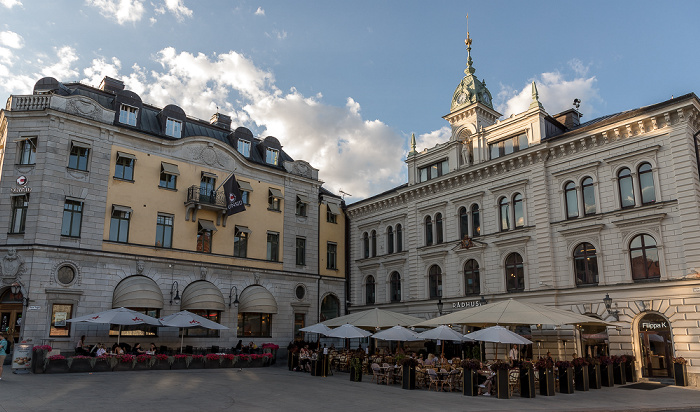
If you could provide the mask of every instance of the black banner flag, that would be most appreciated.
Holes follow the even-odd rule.
[[[240,192],[240,188],[233,174],[232,173],[230,177],[223,185],[226,202],[227,211],[226,215],[229,216],[233,214],[245,211],[245,206]]]

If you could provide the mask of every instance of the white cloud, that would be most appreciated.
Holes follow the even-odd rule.
[[[172,13],[175,17],[180,22],[184,21],[185,17],[192,17],[193,11],[184,5],[184,0],[164,0],[164,4],[154,9],[157,14],[165,14],[166,11]]]
[[[445,126],[440,129],[433,131],[429,133],[422,134],[416,137],[416,151],[420,152],[427,148],[431,148],[438,144],[446,143],[450,138],[452,134],[452,130],[450,126]]]
[[[121,25],[127,22],[133,22],[140,21],[143,16],[144,12],[143,0],[86,0],[86,4],[98,8],[100,13],[107,18],[117,18],[117,23]]]
[[[591,120],[596,113],[596,104],[603,102],[596,87],[597,80],[595,76],[587,77],[588,67],[583,65],[579,60],[575,59],[569,62],[574,76],[568,76],[558,71],[542,73],[539,78],[533,79],[536,83],[540,101],[548,113],[555,114],[571,108],[573,100],[577,98],[582,100],[580,111]],[[506,117],[526,111],[532,101],[531,81],[521,89],[517,90],[502,85],[500,91],[497,96],[497,100],[503,102],[496,107]]]
[[[74,49],[68,46],[64,46],[60,48],[55,49],[57,60],[47,66],[36,68],[36,72],[29,74],[23,73],[19,73],[15,70],[9,70],[9,68],[17,58],[10,49],[0,47],[0,95],[4,96],[8,96],[12,94],[30,94],[36,81],[43,77],[49,76],[54,77],[60,81],[69,81],[74,80],[78,74],[78,70],[71,66],[78,61],[78,57]],[[37,56],[36,61],[39,64],[43,64],[43,59]],[[44,56],[47,60],[51,60],[48,56]]]
[[[43,68],[40,72],[41,76],[46,77],[53,77],[63,82],[75,80],[79,73],[77,69],[70,66],[78,60],[76,52],[72,47],[64,46],[56,50],[57,55],[59,60],[55,63],[49,66]]]
[[[22,5],[21,1],[17,0],[0,0],[0,4],[6,7],[11,9],[14,6],[22,6]]]
[[[261,8],[263,7],[258,7],[254,14],[260,16],[264,16],[265,14],[265,10]]]
[[[93,59],[91,66],[83,70],[83,72],[87,77],[82,80],[82,82],[96,87],[101,83],[102,80],[106,75],[117,79],[121,64],[120,60],[115,57],[111,58],[111,62],[107,62],[104,57],[97,59]]]
[[[0,45],[5,46],[16,49],[21,49],[24,45],[24,41],[21,35],[11,31],[0,31]]]

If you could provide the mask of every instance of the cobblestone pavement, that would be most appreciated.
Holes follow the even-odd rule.
[[[365,382],[349,382],[349,374],[341,373],[325,378],[289,371],[282,365],[271,368],[120,372],[42,375],[13,375],[7,367],[0,383],[0,412],[33,411],[69,412],[152,411],[174,412],[179,411],[350,411],[354,412],[391,411],[464,410],[487,411],[603,411],[700,410],[700,390],[670,386],[652,390],[627,389],[619,386],[566,395],[557,393],[555,397],[517,398],[503,400],[487,397],[464,397],[459,392],[448,393],[423,390],[406,391],[395,385],[385,386],[370,382],[371,376],[364,376]]]

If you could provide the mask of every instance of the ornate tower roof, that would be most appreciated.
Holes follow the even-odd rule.
[[[451,112],[471,104],[479,102],[492,109],[492,97],[490,92],[486,87],[485,81],[480,81],[474,74],[475,70],[471,56],[471,45],[472,41],[468,31],[465,43],[468,53],[467,67],[464,72],[465,76],[457,87],[453,95],[451,106]]]

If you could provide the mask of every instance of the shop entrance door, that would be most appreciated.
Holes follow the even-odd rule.
[[[645,377],[672,377],[672,350],[671,331],[669,321],[663,316],[656,314],[648,314],[639,321],[638,328],[642,359],[642,375]]]
[[[22,295],[17,296],[11,293],[9,287],[0,297],[0,329],[7,334],[6,339],[10,342],[17,343],[21,332],[23,307],[22,306]]]

